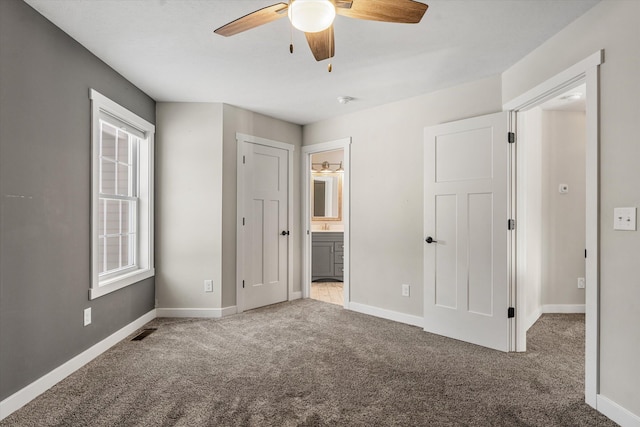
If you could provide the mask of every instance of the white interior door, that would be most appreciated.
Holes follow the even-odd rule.
[[[509,168],[508,117],[505,112],[425,128],[425,190],[424,205],[425,249],[424,253],[425,283],[425,331],[504,351],[508,351],[509,340],[508,237],[508,172]]]
[[[243,258],[244,272],[243,276],[244,310],[251,309],[288,300],[288,241],[289,237],[288,214],[288,150],[242,141],[243,146],[244,194],[243,213]]]

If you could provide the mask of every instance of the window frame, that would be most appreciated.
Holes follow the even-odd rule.
[[[89,291],[89,299],[91,300],[139,282],[155,275],[153,251],[154,228],[153,223],[153,197],[154,167],[153,162],[155,126],[132,112],[116,103],[93,89],[90,89],[91,113],[92,178],[91,189],[91,284]],[[100,198],[101,126],[102,121],[124,130],[138,139],[135,170],[137,221],[135,228],[135,266],[100,275],[99,248]],[[121,196],[113,195],[117,200]]]

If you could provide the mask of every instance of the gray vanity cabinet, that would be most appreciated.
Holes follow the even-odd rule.
[[[343,281],[344,273],[344,240],[342,232],[314,232],[312,235],[312,281],[323,279],[328,280]]]

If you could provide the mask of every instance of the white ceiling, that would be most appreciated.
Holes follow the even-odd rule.
[[[293,55],[289,54],[290,27],[286,18],[228,38],[213,34],[214,29],[245,14],[277,2],[271,0],[24,0],[30,5],[157,101],[194,102],[223,102],[298,124],[307,124],[350,112],[411,97],[500,73],[506,69],[596,4],[600,0],[428,0],[429,8],[420,24],[395,24],[355,20],[340,16],[335,21],[336,56],[332,59],[333,73],[327,73],[327,61],[316,63],[301,32],[294,31],[293,38],[296,48]],[[354,97],[355,101],[345,105],[339,104],[335,98],[343,95]]]

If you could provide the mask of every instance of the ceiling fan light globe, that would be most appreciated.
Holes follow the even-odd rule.
[[[297,29],[306,33],[313,33],[322,31],[330,27],[335,19],[336,13],[334,4],[329,0],[294,0],[288,9],[288,16],[293,26]]]

